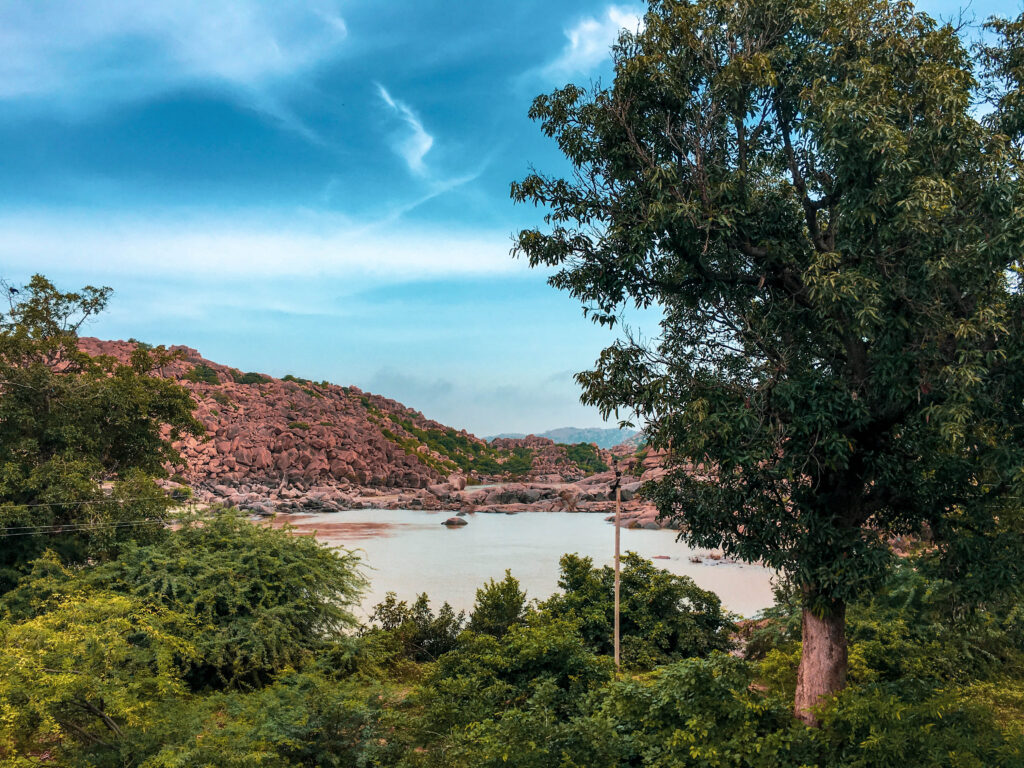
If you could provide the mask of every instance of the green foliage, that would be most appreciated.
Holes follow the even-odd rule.
[[[281,380],[302,385],[306,385],[310,384],[310,380],[299,377],[297,377],[291,374],[286,374]]]
[[[7,311],[0,313],[0,529],[18,528],[18,536],[5,536],[0,551],[0,594],[11,588],[28,565],[49,546],[71,563],[114,556],[120,543],[138,537],[148,539],[159,533],[171,502],[149,478],[166,476],[164,464],[180,464],[181,458],[160,432],[168,424],[172,441],[185,433],[200,434],[203,426],[190,415],[195,404],[186,390],[169,380],[149,374],[178,356],[160,348],[135,348],[127,365],[108,357],[91,358],[78,349],[76,329],[106,306],[110,289],[88,287],[77,293],[63,293],[38,274],[12,299]]]
[[[601,459],[599,450],[593,445],[588,443],[579,443],[571,445],[559,445],[565,448],[567,458],[578,465],[586,474],[593,474],[607,471],[610,467]]]
[[[117,743],[128,729],[152,727],[161,721],[160,703],[182,694],[181,668],[194,652],[184,637],[189,628],[183,616],[125,595],[89,590],[53,601],[40,615],[16,623],[0,622],[0,754],[41,755],[52,749],[66,755],[87,749],[116,755]]]
[[[434,661],[454,648],[465,621],[465,613],[461,611],[457,614],[446,601],[435,615],[429,606],[429,598],[426,593],[420,594],[412,606],[398,600],[395,592],[388,592],[383,601],[375,606],[370,617],[371,624],[376,624],[379,628],[366,630],[371,634],[378,631],[385,633],[397,644],[399,654],[414,661]]]
[[[217,386],[220,382],[217,372],[209,366],[204,363],[200,363],[193,366],[185,375],[185,379],[191,382],[198,383],[204,383]]]
[[[705,656],[713,651],[728,649],[731,624],[728,616],[722,612],[719,598],[711,592],[698,588],[691,579],[658,569],[635,553],[627,551],[621,562],[621,657],[624,665],[645,670],[684,657]],[[614,571],[611,567],[594,568],[591,558],[568,554],[561,557],[559,585],[564,594],[556,594],[540,605],[543,611],[553,616],[578,622],[581,635],[593,652],[608,655],[613,654],[614,592]]]
[[[939,689],[912,681],[878,684],[843,692],[833,707],[824,714],[822,740],[831,765],[855,768],[903,768],[916,765],[985,768],[1010,768],[1021,765],[1024,760],[1024,739],[1018,734],[1002,732],[991,711],[956,689]]]
[[[1020,105],[1024,21],[994,23],[992,47],[971,49],[957,28],[890,0],[651,1],[641,30],[624,33],[614,48],[615,82],[588,92],[572,84],[536,99],[530,112],[573,166],[566,180],[532,174],[512,187],[513,199],[546,207],[546,225],[519,233],[516,250],[534,266],[556,270],[548,282],[577,298],[597,322],[613,325],[625,303],[662,308],[661,334],[649,342],[624,338],[602,352],[594,370],[577,375],[585,401],[609,415],[626,409],[647,425],[654,448],[670,447],[676,467],[652,493],[660,513],[680,519],[687,542],[784,571],[798,586],[806,609],[821,617],[842,617],[844,604],[877,587],[894,561],[886,542],[896,536],[926,536],[966,602],[1021,588],[1024,545],[1024,299],[1020,242],[1024,236]],[[980,98],[990,98],[993,111],[975,109]]]
[[[506,570],[504,579],[498,582],[491,578],[484,586],[477,589],[475,602],[467,628],[474,632],[488,634],[498,638],[503,637],[511,627],[522,622],[526,613],[526,592],[520,589],[519,581],[511,575],[510,571]]]
[[[268,378],[260,374],[253,372],[242,373],[237,371],[232,371],[231,374],[235,383],[248,385],[255,384],[261,384],[266,382]]]
[[[144,342],[138,340],[132,337],[128,339],[128,343],[133,343],[136,347],[144,351],[151,351],[155,348],[151,344]]]
[[[214,401],[223,406],[228,407],[234,407],[234,401],[226,394],[222,392],[213,392],[210,396]]]
[[[1001,679],[1005,676],[1024,677],[1024,613],[1019,603],[994,604],[986,610],[963,613],[951,596],[953,585],[929,576],[913,563],[900,563],[881,588],[868,598],[850,606],[847,615],[851,683],[896,683],[907,680],[927,681],[930,685],[964,685],[972,681]],[[776,605],[751,625],[761,625],[748,634],[744,655],[749,659],[767,659],[773,679],[793,681],[800,637],[800,601],[793,588],[783,585],[776,593]]]
[[[770,768],[816,764],[817,756],[808,730],[796,724],[783,698],[751,691],[752,676],[749,666],[717,652],[706,659],[687,659],[662,668],[650,676],[619,681],[611,685],[591,716],[588,730],[597,732],[607,754],[604,765],[641,765],[656,768],[698,767],[723,768],[734,766]]]
[[[308,430],[310,427],[310,423],[303,421],[293,421],[288,424],[289,429],[293,429]]]
[[[167,727],[133,731],[128,736],[125,752],[134,755],[149,755],[141,765],[145,768],[181,768],[185,766],[287,768],[295,766],[316,766],[324,768],[349,768],[366,764],[362,756],[383,736],[379,727],[379,699],[375,693],[307,671],[300,673],[288,672],[273,684],[253,693],[225,692],[191,699],[168,708]]]
[[[421,713],[412,719],[408,736],[397,746],[405,759],[400,765],[497,765],[506,757],[516,765],[539,765],[537,752],[550,758],[552,745],[544,743],[553,723],[577,715],[584,706],[589,692],[612,677],[611,660],[590,654],[570,622],[542,620],[534,624],[513,626],[501,641],[492,636],[466,632],[460,638],[457,648],[440,658],[413,701]],[[525,733],[526,739],[509,739],[509,730],[517,736],[525,732],[516,726],[525,718],[534,726],[547,725]],[[415,748],[430,745],[433,757],[418,763]],[[522,760],[522,754],[529,754],[533,762]]]
[[[357,624],[349,610],[365,583],[357,570],[358,558],[353,554],[330,548],[308,537],[295,536],[285,530],[255,525],[235,514],[223,513],[212,516],[181,520],[180,529],[157,545],[128,547],[118,559],[82,573],[81,580],[105,589],[120,592],[193,618],[198,628],[192,638],[197,654],[186,676],[193,688],[262,685],[272,675],[302,663],[330,643],[333,635]]]

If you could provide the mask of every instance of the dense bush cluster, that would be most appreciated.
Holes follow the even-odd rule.
[[[611,572],[573,554],[562,558],[561,592],[543,602],[530,602],[512,574],[482,585],[469,616],[444,605],[434,612],[425,594],[409,604],[389,594],[360,628],[350,610],[364,584],[355,556],[224,512],[203,519],[189,518],[159,540],[127,544],[115,559],[71,567],[50,551],[0,601],[0,751],[6,765],[169,766],[368,766],[476,768],[482,766],[625,768],[633,766],[778,768],[880,766],[1020,766],[1024,758],[1024,612],[1016,603],[953,615],[947,586],[908,562],[870,600],[851,608],[851,686],[823,709],[821,728],[809,728],[793,717],[791,700],[799,649],[799,605],[789,590],[780,585],[776,605],[758,620],[734,623],[716,596],[629,553],[624,560],[622,588],[624,670],[616,675],[610,654]]]

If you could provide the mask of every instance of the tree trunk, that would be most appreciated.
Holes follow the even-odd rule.
[[[847,671],[847,646],[845,632],[845,604],[837,603],[831,613],[820,619],[804,606],[802,617],[802,653],[799,665],[795,698],[795,716],[809,725],[817,728],[819,722],[812,710],[821,703],[823,698],[833,695],[845,687]]]

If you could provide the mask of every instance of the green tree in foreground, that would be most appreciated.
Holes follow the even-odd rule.
[[[1002,41],[973,60],[957,29],[915,12],[910,3],[885,0],[666,0],[651,3],[642,31],[623,34],[614,50],[615,83],[589,92],[572,85],[535,100],[531,112],[573,164],[572,180],[531,175],[511,188],[514,199],[548,207],[547,228],[520,232],[515,249],[533,265],[559,268],[549,282],[579,299],[598,321],[611,325],[626,301],[663,310],[660,338],[648,345],[626,337],[603,352],[594,371],[578,375],[586,400],[609,414],[626,408],[647,422],[653,444],[671,447],[677,468],[655,491],[660,512],[682,520],[686,540],[785,571],[801,592],[803,648],[795,697],[796,714],[813,724],[813,708],[845,685],[847,658],[844,618],[847,603],[881,580],[891,561],[887,538],[907,534],[931,539],[948,577],[973,597],[1020,583],[1020,558],[992,556],[1021,541],[1020,488],[1024,472],[1024,329],[1020,274],[1024,219],[1021,190],[1020,29],[1009,24],[996,27]],[[983,120],[974,108],[982,95],[994,104]]]
[[[162,760],[187,746],[198,754],[215,753],[236,737],[237,765],[259,765],[245,755],[269,751],[275,729],[302,731],[311,744],[290,743],[295,751],[345,736],[313,733],[319,705],[307,700],[291,719],[279,715],[274,692],[243,700],[245,692],[263,691],[302,669],[309,673],[309,695],[335,713],[338,728],[353,728],[344,710],[357,720],[362,715],[347,691],[330,692],[321,671],[331,672],[332,661],[351,656],[351,639],[342,634],[358,624],[350,612],[363,584],[355,556],[284,529],[256,526],[237,514],[224,512],[201,519],[188,519],[156,544],[125,543],[118,557],[105,563],[68,568],[51,552],[34,562],[32,572],[0,600],[0,759],[14,753],[29,758],[49,753],[63,765],[123,765],[115,756],[133,755],[131,764],[140,764],[137,756],[174,744]],[[191,734],[208,732],[200,745]],[[219,742],[213,735],[227,728]]]
[[[511,575],[510,570],[506,570],[504,578],[500,581],[490,580],[476,591],[476,598],[467,628],[472,631],[492,635],[498,638],[503,637],[511,627],[522,622],[527,609],[526,592],[520,588],[520,582]]]
[[[193,402],[187,391],[170,380],[148,375],[173,357],[161,348],[137,349],[128,365],[109,358],[92,358],[77,349],[77,329],[105,308],[110,289],[87,287],[76,293],[62,293],[38,274],[20,290],[1,284],[10,302],[0,317],[0,594],[12,587],[28,563],[50,547],[68,563],[111,555],[122,540],[152,540],[161,537],[170,500],[151,480],[165,474],[164,464],[181,461],[161,429],[169,425],[172,439],[183,433],[199,434],[203,428],[192,416]]]
[[[730,648],[729,632],[734,628],[727,614],[723,613],[718,595],[697,586],[692,579],[660,569],[634,552],[627,552],[622,559],[621,582],[621,621],[622,657],[625,665],[634,669],[648,669],[683,658],[706,656],[714,651],[724,651]],[[607,566],[595,568],[590,558],[567,553],[560,560],[559,586],[562,591],[541,604],[540,609],[552,616],[577,622],[580,633],[592,653],[613,656],[614,590],[614,570]]]

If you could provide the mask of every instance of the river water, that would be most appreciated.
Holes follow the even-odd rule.
[[[471,610],[477,588],[490,578],[501,579],[508,568],[526,590],[528,599],[548,597],[557,590],[558,562],[563,553],[570,552],[591,557],[597,566],[613,564],[614,528],[601,514],[543,512],[467,515],[468,526],[450,529],[441,524],[452,512],[372,509],[310,515],[292,515],[286,519],[298,529],[332,545],[360,551],[370,585],[361,608],[364,615],[391,590],[410,603],[420,592],[427,592],[435,609],[447,600],[456,610]],[[716,562],[704,558],[701,563],[691,563],[690,556],[706,554],[675,541],[675,531],[622,529],[621,551],[634,551],[670,572],[691,577],[700,587],[717,592],[728,610],[749,617],[772,604],[771,572],[759,566]]]

